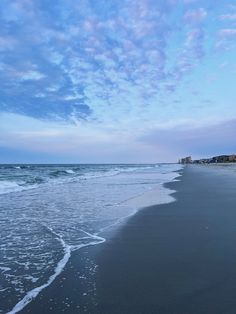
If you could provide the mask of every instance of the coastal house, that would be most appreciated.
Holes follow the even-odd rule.
[[[212,158],[213,162],[218,163],[236,162],[236,155],[219,155],[221,156],[217,156]]]
[[[193,163],[201,164],[218,163],[227,163],[236,162],[236,155],[234,154],[230,155],[223,155],[215,156],[211,158],[202,159],[198,160],[194,160]]]

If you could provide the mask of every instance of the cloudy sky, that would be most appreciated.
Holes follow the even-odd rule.
[[[226,153],[236,153],[236,89],[235,85],[236,69],[236,2],[232,0],[217,1],[212,0],[38,0],[0,0],[0,162],[76,162],[80,163],[119,162],[150,162],[173,161],[187,154],[196,158]]]

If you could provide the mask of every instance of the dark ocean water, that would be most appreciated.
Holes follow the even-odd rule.
[[[164,183],[172,180],[178,176],[177,172],[182,166],[174,164],[159,164],[155,165],[0,165],[0,313],[15,313],[21,309],[40,293],[42,289],[49,285],[63,269],[70,257],[71,252],[85,246],[98,244],[106,240],[99,234],[107,228],[111,228],[143,206],[172,201],[169,191],[162,187]]]

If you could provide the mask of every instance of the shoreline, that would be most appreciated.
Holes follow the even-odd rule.
[[[236,181],[236,175],[230,175],[223,176],[214,170],[195,166],[187,166],[180,180],[165,184],[168,188],[176,190],[172,195],[176,198],[176,202],[148,207],[141,210],[131,217],[105,242],[97,246],[85,248],[73,253],[70,260],[62,273],[51,286],[46,289],[20,313],[36,313],[48,312],[57,313],[61,312],[66,313],[134,314],[158,313],[163,314],[235,313],[236,305],[236,273],[235,269],[236,255],[235,249],[236,227],[236,197],[234,188]]]
[[[95,257],[99,251],[99,247],[106,242],[111,240],[127,222],[130,219],[138,213],[138,212],[154,206],[157,206],[170,203],[175,202],[175,198],[173,196],[176,192],[175,187],[175,183],[181,180],[184,168],[179,169],[172,172],[178,174],[175,178],[168,182],[161,184],[160,188],[155,188],[142,194],[137,196],[142,198],[144,194],[151,192],[151,193],[164,191],[165,196],[165,200],[161,199],[159,205],[151,205],[142,207],[142,202],[140,203],[141,207],[133,212],[133,213],[120,219],[115,223],[110,226],[105,227],[103,230],[96,235],[105,240],[95,245],[91,244],[85,245],[78,249],[70,252],[70,257],[68,261],[63,268],[62,272],[56,276],[50,284],[45,283],[44,287],[31,301],[26,303],[20,310],[14,311],[13,310],[18,308],[17,303],[14,307],[9,313],[41,313],[41,311],[48,312],[54,311],[54,309],[56,314],[60,311],[64,312],[73,313],[74,309],[73,311],[67,309],[71,307],[67,301],[62,302],[63,306],[68,307],[63,309],[59,308],[51,307],[51,302],[53,302],[53,298],[48,299],[48,293],[53,296],[54,284],[54,280],[59,282],[56,282],[56,290],[58,293],[58,288],[64,290],[63,281],[65,280],[70,281],[64,277],[60,278],[65,271],[67,273],[72,271],[70,270],[75,268],[72,264],[78,264],[78,259],[80,260],[79,263],[81,265],[83,275],[78,277],[84,279],[87,266],[83,264],[84,255],[90,254]],[[85,300],[88,292],[83,292],[81,295],[81,299],[80,304],[76,305],[77,310],[87,312],[86,305],[84,305],[84,298]],[[48,305],[43,309],[38,311],[38,305],[35,309],[34,303],[41,302],[46,295],[46,300],[45,300]],[[90,278],[91,273],[87,273],[86,276]],[[85,286],[82,282],[78,286]],[[24,298],[18,303],[22,303],[25,298]],[[174,185],[171,188],[168,186],[172,184]],[[65,300],[69,300],[69,297],[66,297]],[[37,288],[32,290],[37,290],[42,287]],[[130,203],[130,200],[126,201]],[[54,278],[54,275],[50,276]],[[72,281],[75,279],[73,277]],[[28,295],[27,293],[26,299]]]
[[[112,224],[102,228],[99,232],[93,234],[83,231],[85,234],[91,238],[91,242],[86,244],[74,245],[70,245],[65,243],[62,237],[49,227],[45,226],[57,239],[61,243],[64,250],[64,255],[58,263],[54,270],[54,273],[52,273],[46,282],[41,285],[34,288],[28,291],[25,296],[14,305],[7,313],[12,314],[20,312],[24,312],[27,306],[41,295],[43,291],[52,285],[56,279],[60,276],[67,264],[73,254],[80,254],[81,250],[84,248],[100,244],[104,242],[113,234],[131,217],[137,213],[140,209],[135,209],[126,216],[122,217]],[[163,183],[150,190],[147,190],[140,194],[125,201],[126,206],[133,208],[138,208],[138,203],[142,209],[147,206],[141,206],[144,204],[156,204],[158,192],[160,199],[159,204],[172,202],[173,201],[171,196],[173,191],[164,187],[166,183]],[[171,180],[176,181],[180,175],[181,170],[177,170],[172,173],[179,173]],[[95,238],[97,240],[94,242]]]

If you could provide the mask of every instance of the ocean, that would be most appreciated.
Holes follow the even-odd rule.
[[[107,240],[102,235],[103,231],[114,228],[142,207],[174,201],[171,191],[163,186],[164,183],[176,180],[179,175],[178,171],[183,167],[177,164],[91,165],[29,165],[0,165],[0,313],[15,313],[21,310],[59,275],[68,261],[72,252],[86,246],[99,244]]]

